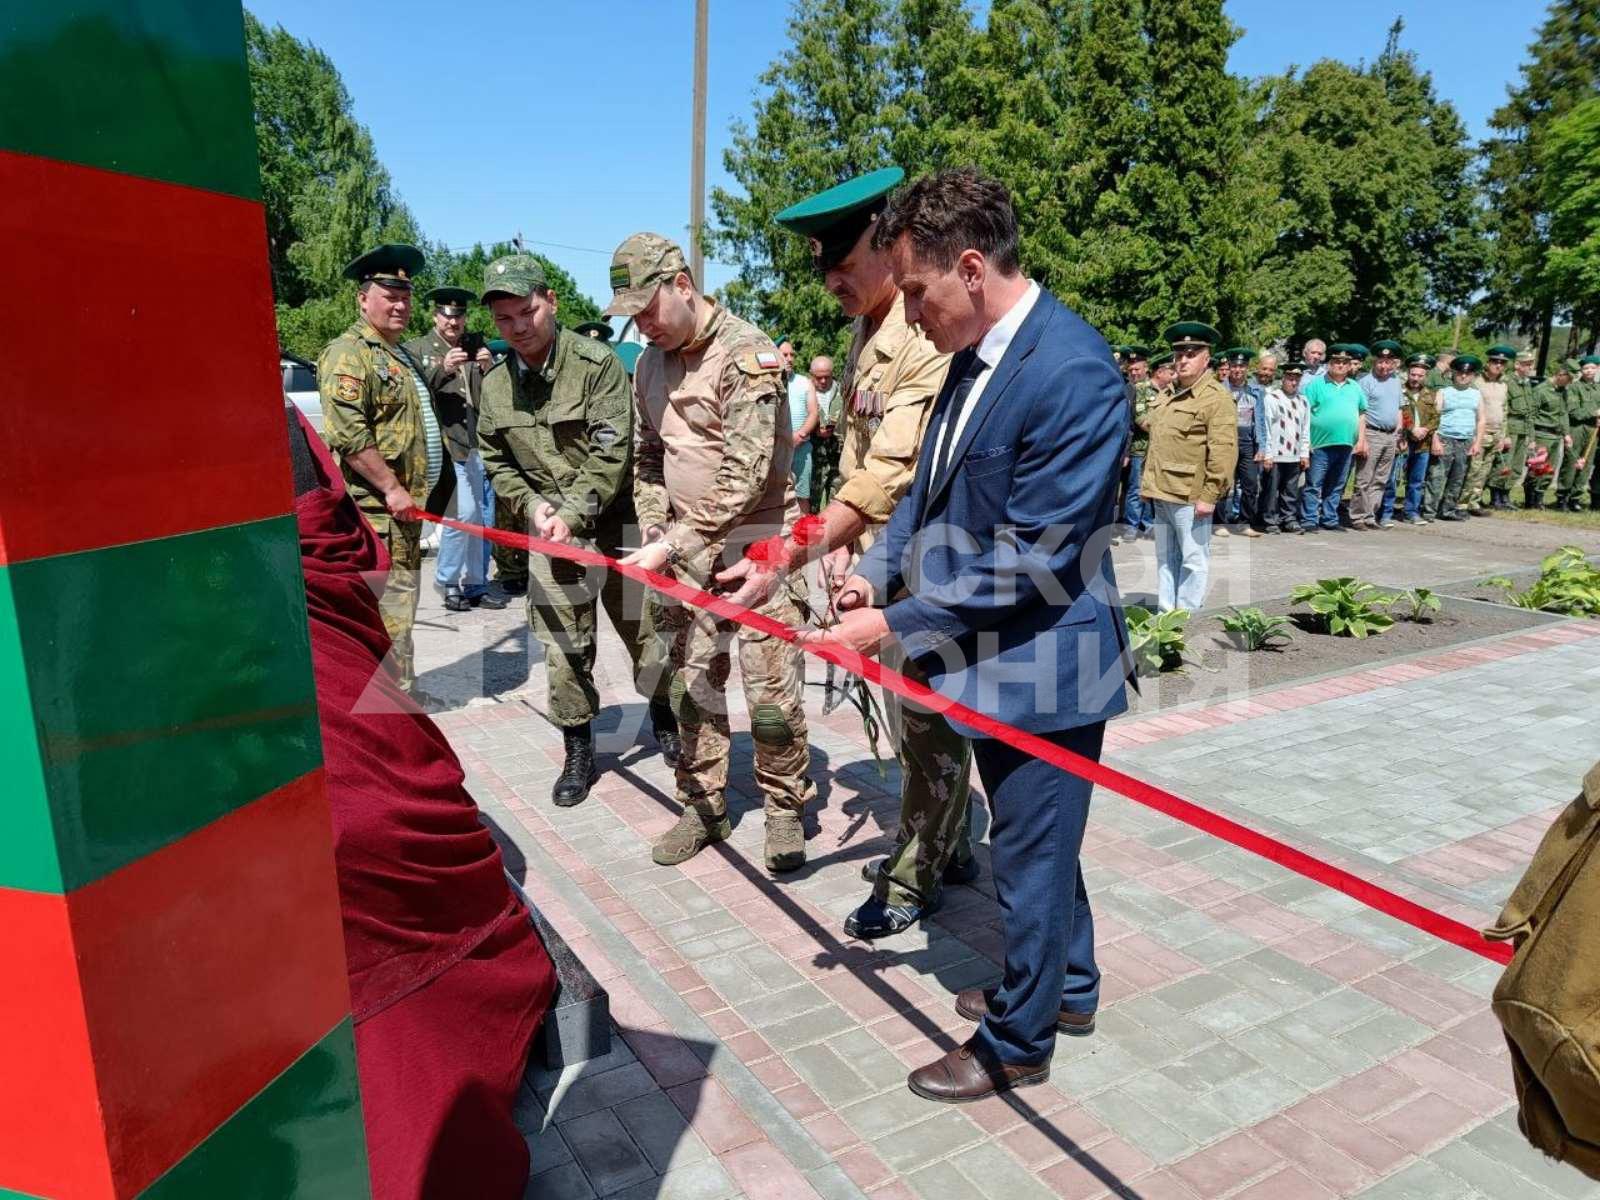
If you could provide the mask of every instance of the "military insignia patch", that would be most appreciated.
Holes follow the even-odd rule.
[[[335,395],[340,401],[353,402],[360,398],[360,381],[353,377],[345,375],[338,375],[335,387]]]
[[[783,362],[775,352],[760,351],[756,355],[757,365],[764,370],[780,370]]]
[[[610,283],[614,291],[622,290],[628,287],[631,280],[631,273],[626,265],[613,267],[610,271],[609,276]]]
[[[599,448],[608,448],[616,443],[620,437],[619,431],[614,427],[608,424],[597,422],[589,427],[589,436],[592,443]]]

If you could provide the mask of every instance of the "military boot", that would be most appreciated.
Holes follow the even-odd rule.
[[[652,850],[653,861],[660,865],[675,866],[692,858],[707,846],[727,839],[731,834],[731,824],[725,813],[715,817],[706,817],[694,806],[686,806],[676,825],[657,841]]]
[[[652,700],[649,705],[653,734],[659,746],[663,761],[670,767],[677,767],[681,753],[681,740],[677,719],[670,704],[663,700]]]
[[[597,778],[592,733],[589,724],[563,729],[565,748],[565,765],[552,790],[552,802],[559,807],[572,807],[585,800]]]
[[[770,813],[766,816],[765,829],[765,865],[769,873],[777,874],[796,870],[805,864],[805,838],[800,814],[782,813]]]
[[[1531,485],[1524,485],[1524,510],[1534,511],[1542,508],[1541,495],[1539,489]]]

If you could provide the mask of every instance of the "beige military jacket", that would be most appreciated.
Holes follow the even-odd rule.
[[[402,348],[390,346],[371,326],[361,319],[325,347],[318,361],[317,373],[327,444],[341,459],[341,470],[351,496],[380,535],[388,531],[388,508],[370,483],[343,459],[373,446],[420,507],[430,492],[427,447],[421,405],[430,401],[420,393],[410,360]]]
[[[772,341],[758,329],[708,300],[709,310],[691,343],[671,353],[651,345],[640,355],[635,374],[636,437],[634,499],[640,525],[666,527],[668,543],[698,576],[737,530],[759,528],[763,536],[787,527],[798,514],[790,476],[793,442],[781,364]]]
[[[1480,395],[1481,410],[1485,429],[1499,431],[1504,427],[1506,416],[1506,405],[1508,393],[1508,385],[1504,378],[1494,381],[1481,378],[1475,383]]]
[[[857,318],[840,390],[845,428],[840,465],[841,485],[834,498],[858,511],[869,525],[855,548],[864,552],[912,484],[931,412],[951,357],[937,351],[923,333],[906,323],[903,297],[898,294],[880,327],[868,335],[865,318]]]
[[[1191,387],[1179,389],[1176,383],[1156,394],[1148,411],[1149,443],[1140,488],[1142,498],[1184,505],[1203,503],[1215,505],[1231,488],[1238,460],[1237,405],[1232,394],[1209,369]]]

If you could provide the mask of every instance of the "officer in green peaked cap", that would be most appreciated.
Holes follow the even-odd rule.
[[[608,322],[597,320],[580,323],[574,327],[573,332],[580,336],[588,337],[608,344],[615,333]]]
[[[809,238],[815,269],[824,273],[845,260],[863,233],[887,207],[890,194],[906,177],[901,167],[887,167],[852,179],[808,197],[778,213],[775,220],[786,228]]]
[[[411,290],[413,278],[423,269],[425,258],[420,250],[408,244],[385,243],[353,259],[343,270],[343,276],[360,284],[376,282],[390,288]]]

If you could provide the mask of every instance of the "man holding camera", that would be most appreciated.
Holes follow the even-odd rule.
[[[474,296],[467,288],[435,287],[426,297],[434,306],[434,328],[428,334],[405,343],[403,348],[420,368],[431,392],[434,412],[453,467],[455,504],[452,517],[477,526],[490,524],[493,499],[477,449],[477,412],[483,374],[494,362],[481,335],[465,332],[467,308]],[[459,530],[447,528],[442,531],[435,571],[435,586],[442,591],[446,609],[461,613],[479,605],[493,609],[505,609],[507,600],[487,590],[489,545]]]

